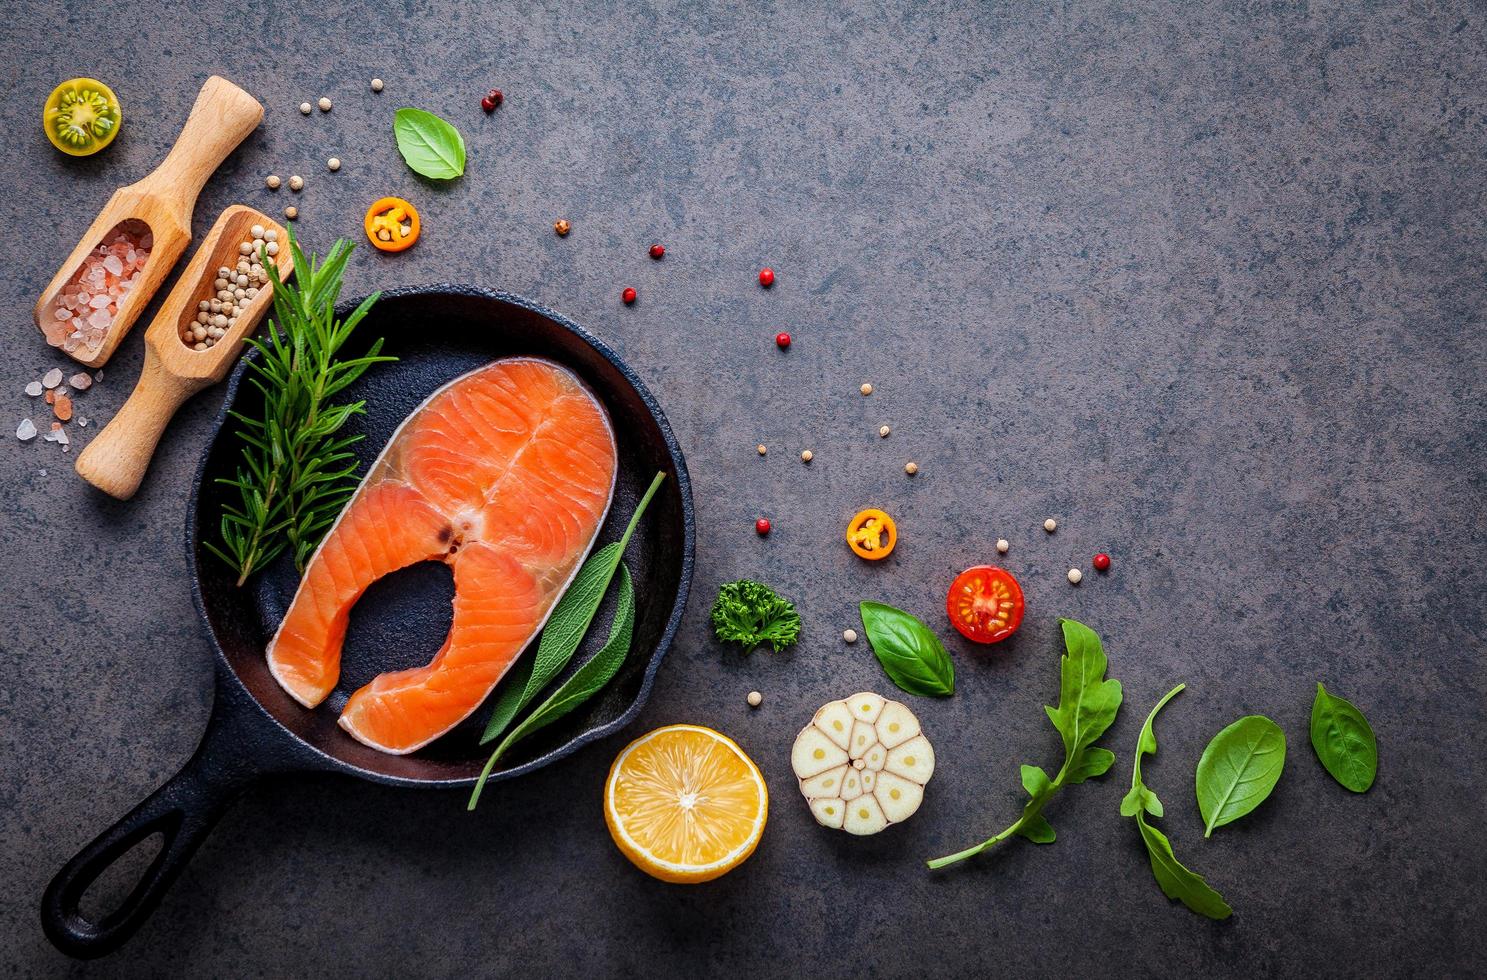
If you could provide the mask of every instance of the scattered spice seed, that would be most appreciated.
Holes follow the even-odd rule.
[[[749,706],[753,708],[759,707],[762,703],[763,698],[761,692],[757,691],[752,691],[748,693],[746,700]]]
[[[761,270],[758,275],[758,279],[761,286],[765,288],[771,287],[775,280],[775,272],[770,268],[766,267]]]
[[[332,101],[327,97],[321,97],[318,101],[318,106],[322,112],[329,112],[332,108]]]
[[[756,532],[761,536],[769,535],[771,529],[771,524],[769,520],[765,518],[760,518],[756,521],[755,528]]]
[[[1094,567],[1097,571],[1104,572],[1108,571],[1111,564],[1111,560],[1109,555],[1105,553],[1097,553],[1094,557],[1092,562]]]
[[[279,189],[282,183],[281,178],[276,175],[271,174],[266,177],[265,183],[268,189],[273,190]]]
[[[571,228],[570,222],[565,219],[559,219],[554,224],[554,229],[557,235],[561,237],[567,236]]]
[[[919,469],[916,463],[911,461],[907,463],[904,468],[906,473],[911,476],[916,475]]]
[[[1076,568],[1070,568],[1067,574],[1068,581],[1072,584],[1075,585],[1079,584],[1082,579],[1082,572]]]
[[[622,302],[627,305],[633,304],[637,298],[637,291],[632,287],[625,287],[622,292]]]
[[[1049,518],[1044,521],[1043,526],[1044,530],[1049,533],[1053,533],[1057,527],[1056,521],[1052,518]]]
[[[291,191],[298,192],[304,187],[304,181],[302,177],[298,175],[292,175],[289,179],[288,184]]]
[[[848,629],[844,630],[842,636],[845,643],[852,644],[856,642],[858,638],[857,632],[853,629]]]
[[[891,433],[891,428],[887,425],[882,425],[879,430],[878,433],[881,438],[887,438]]]
[[[767,450],[767,446],[764,444],[759,444],[757,447],[757,451],[758,455],[762,456],[766,455]]]
[[[789,348],[792,341],[789,332],[781,332],[776,335],[775,341],[778,347],[783,350]]]
[[[1009,542],[1004,538],[998,540],[996,544],[996,550],[1002,554],[1006,554],[1009,550]]]
[[[863,396],[870,396],[874,390],[873,385],[869,383],[863,383],[860,387],[860,391]]]
[[[43,386],[48,389],[52,389],[61,384],[63,376],[61,369],[54,368],[45,373],[42,379]]]
[[[653,260],[661,260],[664,256],[666,251],[664,246],[659,243],[650,245],[649,254]]]
[[[481,99],[481,108],[485,113],[490,114],[494,112],[496,108],[496,103],[487,95]]]
[[[372,92],[381,92],[384,87],[384,83],[382,79],[378,78],[373,78],[370,84]]]
[[[335,157],[328,158],[327,165],[328,169],[332,172],[340,171],[341,165],[341,161]]]
[[[297,208],[293,206],[288,206],[285,210],[284,214],[287,219],[292,221],[297,219],[299,213]]]
[[[801,454],[801,460],[805,463],[810,463],[814,457],[812,450],[804,450]]]
[[[309,115],[312,111],[312,107],[309,102],[300,103],[299,110],[303,115]]]

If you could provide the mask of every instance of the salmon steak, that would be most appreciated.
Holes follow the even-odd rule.
[[[434,393],[401,424],[313,555],[287,612],[266,651],[273,678],[302,706],[316,707],[336,688],[351,608],[372,583],[391,572],[424,561],[443,561],[453,569],[453,624],[443,646],[426,666],[383,673],[352,694],[338,720],[342,728],[367,746],[396,755],[414,752],[452,729],[477,709],[541,628],[597,538],[612,501],[618,466],[616,442],[608,414],[593,393],[568,369],[539,358],[515,357],[497,361],[459,377]]]

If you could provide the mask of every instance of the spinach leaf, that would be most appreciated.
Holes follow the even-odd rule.
[[[1143,754],[1156,754],[1157,746],[1153,728],[1155,717],[1168,702],[1186,687],[1181,683],[1165,695],[1150,712],[1140,733],[1134,759],[1131,789],[1121,803],[1120,811],[1123,816],[1134,817],[1147,850],[1153,874],[1165,895],[1170,899],[1179,900],[1192,911],[1216,920],[1226,919],[1233,911],[1218,893],[1199,875],[1186,868],[1176,859],[1169,840],[1165,835],[1147,822],[1147,816],[1160,817],[1163,813],[1162,804],[1153,791],[1146,787],[1142,779],[1141,766]]]
[[[1312,710],[1310,726],[1310,740],[1322,764],[1340,785],[1356,793],[1363,793],[1372,785],[1377,773],[1377,746],[1374,732],[1363,714],[1348,700],[1330,694],[1319,681]]]
[[[1067,653],[1061,659],[1060,705],[1044,709],[1063,738],[1066,758],[1056,777],[1050,778],[1039,766],[1021,766],[1022,785],[1030,798],[1018,820],[991,838],[956,853],[926,862],[933,870],[968,859],[1015,835],[1039,843],[1053,843],[1056,833],[1041,811],[1060,789],[1106,772],[1116,759],[1110,751],[1092,745],[1112,723],[1122,701],[1120,681],[1103,678],[1108,665],[1098,635],[1082,624],[1066,619],[1061,621]]]
[[[611,680],[621,667],[630,649],[635,621],[635,603],[632,579],[626,566],[622,563],[618,567],[619,583],[618,602],[609,637],[604,646],[560,686],[498,744],[485,765],[467,807],[470,811],[475,808],[484,785],[495,764],[516,742],[566,715],[598,693]]]
[[[399,108],[395,114],[394,131],[399,151],[409,168],[423,176],[435,179],[451,179],[464,173],[466,154],[464,141],[456,128],[435,114],[417,108]]]
[[[1268,797],[1282,774],[1286,751],[1285,735],[1277,724],[1265,716],[1253,715],[1241,718],[1221,731],[1212,739],[1199,760],[1196,775],[1196,794],[1205,825],[1205,838],[1210,836],[1213,830],[1249,813]]]
[[[948,696],[954,691],[954,670],[948,654],[938,637],[916,617],[897,608],[881,603],[865,601],[859,604],[865,632],[875,655],[892,681],[901,689],[911,694],[923,696]]]

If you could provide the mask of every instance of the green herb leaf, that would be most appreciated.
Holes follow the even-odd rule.
[[[904,611],[882,603],[864,601],[859,604],[866,635],[875,655],[894,684],[907,693],[922,696],[948,696],[954,691],[954,669],[948,654],[938,637],[917,618]]]
[[[618,567],[619,583],[618,602],[609,637],[604,646],[501,741],[488,760],[467,806],[470,811],[475,808],[485,781],[497,761],[518,741],[566,715],[601,691],[619,670],[627,656],[631,645],[635,620],[635,607],[633,583],[627,568],[622,562]]]
[[[926,862],[932,870],[968,859],[1015,835],[1039,843],[1052,843],[1056,834],[1041,811],[1063,787],[1106,772],[1114,761],[1113,752],[1092,745],[1114,720],[1122,699],[1120,682],[1103,678],[1108,664],[1098,637],[1090,628],[1071,620],[1061,620],[1067,652],[1061,659],[1061,691],[1059,707],[1044,709],[1063,737],[1066,761],[1052,780],[1040,767],[1025,765],[1020,769],[1023,785],[1031,797],[1018,820],[993,837],[956,853]]]
[[[1330,694],[1319,681],[1311,715],[1310,740],[1322,764],[1340,785],[1356,793],[1363,793],[1372,785],[1377,773],[1377,744],[1373,730],[1363,714],[1348,700]]]
[[[720,641],[741,643],[749,654],[760,644],[768,641],[776,653],[798,641],[803,623],[792,603],[767,586],[749,579],[722,585],[711,612],[711,619],[715,635]]]
[[[1198,763],[1195,788],[1199,805],[1205,824],[1205,837],[1209,837],[1214,829],[1229,823],[1250,812],[1266,799],[1278,781],[1283,769],[1286,750],[1285,734],[1277,724],[1263,716],[1253,715],[1241,718],[1218,733],[1205,749]]]
[[[550,615],[531,665],[511,680],[519,681],[503,691],[480,743],[484,744],[497,736],[555,675],[570,661],[587,632],[617,569],[623,570],[621,594],[609,642],[493,751],[471,793],[468,809],[473,810],[496,762],[516,740],[559,718],[593,695],[618,669],[631,643],[625,634],[633,629],[633,587],[629,585],[629,574],[620,561],[639,522],[665,478],[665,472],[658,472],[639,502],[619,541],[601,549],[587,560]],[[584,693],[584,688],[602,676],[597,687]],[[628,604],[630,625],[622,629]],[[585,583],[583,591],[575,596],[580,579]],[[514,697],[514,709],[507,700]]]
[[[1156,754],[1157,746],[1153,727],[1156,716],[1169,701],[1184,689],[1185,685],[1179,684],[1165,695],[1149,713],[1141,730],[1134,758],[1131,790],[1122,801],[1120,811],[1123,816],[1135,817],[1143,842],[1147,848],[1153,874],[1164,893],[1170,899],[1179,900],[1192,911],[1220,921],[1232,915],[1232,910],[1218,893],[1200,876],[1183,866],[1176,858],[1168,838],[1145,820],[1147,813],[1159,818],[1163,811],[1160,801],[1142,782],[1141,767],[1143,754]]]
[[[435,114],[417,108],[401,108],[395,113],[394,130],[399,151],[409,168],[420,175],[433,179],[451,179],[463,175],[466,161],[466,151],[463,139],[455,127]]]
[[[536,653],[523,665],[519,664],[498,690],[496,702],[480,742],[485,745],[501,734],[511,722],[572,659],[592,623],[637,524],[664,478],[664,473],[658,473],[637,507],[619,541],[604,546],[588,558],[558,601],[542,632]]]
[[[263,409],[259,418],[232,411],[243,447],[236,476],[215,481],[236,490],[238,501],[225,504],[220,524],[221,546],[208,541],[206,548],[237,572],[239,586],[288,549],[301,573],[322,537],[356,489],[357,462],[349,448],[362,438],[337,436],[347,421],[365,411],[365,402],[336,405],[329,400],[373,364],[397,360],[380,354],[382,339],[375,341],[364,356],[341,362],[336,356],[380,294],[373,293],[344,321],[337,319],[334,309],[352,247],[346,240],[337,241],[323,260],[303,253],[291,228],[286,239],[294,262],[294,279],[281,282],[275,264],[265,255],[260,256],[272,283],[274,315],[264,337],[245,340],[260,356],[248,361],[246,380],[263,395]]]

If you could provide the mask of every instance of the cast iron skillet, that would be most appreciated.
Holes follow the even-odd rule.
[[[231,378],[210,446],[198,471],[186,532],[195,601],[216,655],[215,703],[200,747],[179,773],[67,863],[49,885],[42,899],[43,930],[57,947],[74,957],[93,958],[116,949],[138,929],[231,801],[256,777],[277,772],[328,770],[399,787],[470,787],[487,756],[477,744],[485,710],[423,751],[407,756],[386,755],[364,746],[340,730],[335,721],[349,694],[381,671],[426,663],[449,630],[451,582],[445,566],[429,564],[398,572],[369,589],[352,613],[339,688],[312,712],[292,701],[268,674],[262,651],[293,595],[297,576],[286,557],[247,588],[235,588],[229,569],[201,546],[216,534],[224,490],[213,481],[234,471],[239,447],[226,412],[231,408],[253,411],[262,401],[239,365]],[[367,437],[356,449],[365,469],[404,417],[443,382],[498,357],[513,354],[543,355],[578,372],[608,408],[618,437],[620,461],[614,502],[599,542],[616,540],[656,471],[668,474],[625,553],[635,582],[638,607],[632,651],[621,672],[602,695],[518,746],[491,779],[508,779],[552,763],[626,725],[638,713],[681,618],[692,573],[694,533],[690,485],[681,451],[651,394],[615,353],[574,323],[521,298],[469,286],[439,285],[387,291],[358,330],[355,345],[383,335],[399,363],[375,367],[344,394],[367,399],[369,412],[354,423]],[[78,908],[84,892],[109,865],[154,833],[163,836],[162,848],[121,907],[92,922]],[[574,657],[574,666],[586,659],[591,647]]]

